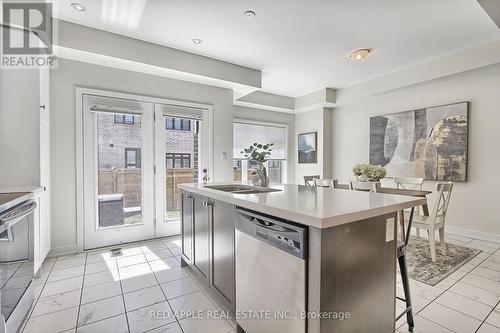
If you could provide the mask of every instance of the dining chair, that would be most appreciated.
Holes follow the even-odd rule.
[[[427,230],[430,245],[431,257],[433,262],[436,262],[435,235],[435,230],[439,231],[441,253],[445,255],[446,251],[445,244],[445,230],[444,230],[447,211],[451,196],[453,187],[452,181],[447,183],[438,183],[436,188],[437,196],[432,212],[430,216],[414,215],[412,228],[413,227]]]
[[[313,175],[311,176],[303,176],[305,185],[308,186],[314,186],[314,179],[318,179],[322,176],[318,175]]]
[[[322,179],[316,178],[312,181],[314,181],[314,186],[318,187],[333,188],[334,186],[334,182],[337,180],[329,179]]]
[[[394,181],[397,189],[421,190],[422,190],[424,181],[424,178],[420,177],[394,177]],[[417,237],[420,237],[420,229],[416,228],[416,233]],[[417,208],[416,207],[415,214],[419,215],[419,209]],[[401,220],[405,221],[404,220],[404,216],[400,216]],[[404,212],[409,213],[409,210],[405,210]],[[399,214],[403,214],[403,210],[402,212]]]
[[[350,190],[350,184],[343,184],[339,183],[338,179],[335,179],[333,182],[333,186],[335,189],[339,189]]]
[[[355,181],[351,181],[350,184],[350,189],[353,190],[358,191],[373,192],[377,192],[381,185],[380,182],[367,182]]]
[[[423,185],[424,181],[424,178],[416,177],[394,177],[394,182],[395,182],[398,189],[407,189],[418,190],[422,190]]]

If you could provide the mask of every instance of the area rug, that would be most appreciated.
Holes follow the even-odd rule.
[[[435,285],[448,276],[474,257],[482,251],[466,247],[453,244],[446,243],[446,255],[442,255],[440,249],[439,242],[436,243],[436,262],[432,262],[431,258],[429,241],[426,239],[412,236],[407,247],[406,256],[408,271],[410,278],[422,282],[431,286]]]

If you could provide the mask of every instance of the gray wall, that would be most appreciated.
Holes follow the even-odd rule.
[[[469,181],[465,183],[457,183],[450,204],[446,225],[500,236],[500,225],[497,211],[500,183],[498,168],[500,164],[500,135],[500,63],[470,71],[359,99],[333,111],[332,124],[333,145],[332,152],[333,177],[343,179],[352,179],[351,167],[357,163],[367,162],[369,157],[369,116],[384,114],[463,101],[470,101],[469,157]],[[427,189],[435,189],[435,181],[424,184]]]
[[[75,149],[76,141],[75,123],[75,86],[84,87],[172,99],[212,104],[214,108],[214,176],[216,181],[232,180],[232,162],[230,158],[223,162],[219,157],[223,151],[229,156],[232,151],[233,96],[231,90],[206,86],[160,77],[73,61],[60,59],[58,69],[52,70],[50,80],[52,113],[51,118],[51,141],[52,185],[52,246],[54,251],[73,251],[76,245],[76,176]]]

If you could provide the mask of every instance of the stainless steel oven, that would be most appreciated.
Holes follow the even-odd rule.
[[[1,307],[0,318],[0,332],[13,333],[18,331],[33,303],[33,295],[31,283],[35,274],[33,262],[33,212],[36,207],[32,193],[23,192],[19,193],[0,193],[0,303]]]

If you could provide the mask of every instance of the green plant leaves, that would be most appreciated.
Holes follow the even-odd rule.
[[[245,155],[243,156],[249,160],[257,161],[260,165],[261,164],[267,161],[271,156],[272,149],[270,148],[275,144],[271,143],[255,143],[248,148],[240,152]]]

